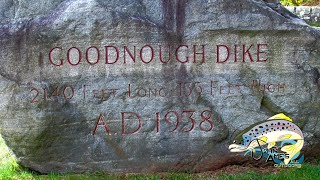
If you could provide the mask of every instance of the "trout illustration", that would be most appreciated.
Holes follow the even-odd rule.
[[[303,135],[299,127],[293,123],[292,119],[282,113],[280,113],[268,119],[268,120],[251,125],[236,136],[233,142],[229,147],[230,152],[242,152],[250,150],[250,151],[254,151],[255,148],[267,144],[267,150],[275,146],[277,142],[280,142],[286,140],[295,140],[296,142],[295,144],[283,146],[280,150],[288,154],[288,158],[284,159],[284,163],[287,165],[296,154],[300,152],[304,144]]]

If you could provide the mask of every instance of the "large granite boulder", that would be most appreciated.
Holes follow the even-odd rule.
[[[0,3],[0,62],[0,122],[1,134],[21,165],[42,173],[55,172],[146,172],[175,170],[202,171],[216,169],[226,165],[244,163],[250,159],[238,153],[230,153],[228,149],[229,141],[236,132],[280,112],[287,113],[303,131],[306,141],[303,152],[307,158],[319,154],[320,144],[319,138],[320,84],[319,63],[320,31],[306,24],[280,6],[260,0],[153,0],[61,0],[47,1],[5,0]]]

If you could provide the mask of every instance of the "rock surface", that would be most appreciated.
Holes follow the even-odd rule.
[[[216,169],[231,164],[244,163],[251,160],[242,154],[230,153],[228,149],[229,142],[234,133],[254,123],[265,119],[281,111],[291,117],[302,129],[307,143],[303,149],[306,156],[319,155],[320,143],[319,139],[320,133],[319,115],[320,109],[320,85],[319,62],[320,32],[312,28],[282,9],[260,0],[121,0],[117,1],[87,0],[61,0],[47,1],[5,0],[0,3],[0,36],[1,40],[0,59],[0,123],[1,133],[6,142],[22,165],[42,173],[55,172],[148,172],[176,170],[183,171],[203,171]],[[127,46],[131,53],[136,45],[138,58],[141,48],[147,44],[155,48],[154,61],[145,65],[139,58],[133,63],[129,53],[125,55],[123,46]],[[172,62],[160,64],[159,45],[164,49],[163,58],[169,58],[168,51],[174,57],[178,45],[189,45],[188,52],[184,46],[178,54],[183,62],[189,54],[189,62],[181,63],[172,57]],[[112,64],[105,64],[107,55],[110,62],[116,58],[114,49],[110,48],[110,58],[105,51],[105,46],[114,46],[119,48],[119,62]],[[216,58],[226,59],[228,51],[222,48],[218,56],[217,45],[224,45],[230,48],[230,59],[225,63],[217,63]],[[94,130],[101,113],[105,119],[108,129],[99,126]],[[62,48],[52,50],[53,63],[58,64],[62,58],[65,64],[57,67],[50,62],[50,51],[56,47]],[[147,46],[142,53],[146,61],[153,57]],[[126,112],[138,113],[143,123],[138,132],[132,134],[139,126],[137,116]],[[205,62],[201,63],[201,45],[205,45]],[[181,118],[181,112],[193,110],[194,128],[189,113],[185,112]],[[82,54],[82,62],[77,65],[78,52],[76,46]],[[193,45],[196,45],[196,63],[194,63]],[[92,65],[85,61],[87,57],[92,64],[100,57],[99,63]],[[243,45],[251,51],[250,55],[243,50]],[[92,46],[97,47],[88,50],[88,58],[85,51]],[[70,62],[67,60],[70,47]],[[267,62],[256,62],[258,58]],[[124,65],[124,55],[128,61]],[[236,53],[238,60],[233,62]],[[257,44],[263,44],[260,50]],[[186,82],[186,86],[178,86]],[[100,56],[96,55],[99,48]],[[234,53],[235,45],[238,51]],[[259,81],[261,86],[257,87]]]

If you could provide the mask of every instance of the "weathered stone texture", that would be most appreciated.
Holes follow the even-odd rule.
[[[202,171],[215,169],[231,164],[244,162],[250,160],[241,154],[233,154],[228,151],[229,141],[233,133],[279,112],[287,113],[302,129],[307,142],[304,148],[305,156],[320,155],[315,149],[320,147],[319,110],[320,112],[319,49],[320,32],[285,11],[280,10],[260,0],[122,0],[116,1],[86,0],[26,1],[6,0],[0,2],[0,45],[0,122],[1,134],[22,165],[43,173],[53,172],[84,172],[88,171],[125,172],[143,172],[177,170]],[[183,64],[176,62],[161,64],[158,60],[148,64],[136,63],[105,65],[104,46],[111,45],[119,47],[127,44],[131,50],[135,44],[139,48],[147,44],[165,46],[190,45],[205,45],[208,49],[206,55],[207,63],[189,63]],[[268,44],[266,55],[269,60],[265,62],[245,62],[217,64],[215,58],[217,54],[215,50],[217,44],[223,44],[230,47],[255,44]],[[49,63],[49,52],[53,47],[62,47],[63,53],[54,56],[66,59],[68,48],[77,47],[84,53],[89,46],[97,46],[101,51],[101,62],[92,66],[84,61],[78,66],[65,65],[58,67]],[[179,82],[191,82],[191,87],[197,87],[199,81],[203,87],[203,94],[194,93],[186,98],[175,95],[163,97],[128,97],[128,84],[133,87],[158,88],[163,87],[174,89]],[[179,132],[170,132],[174,127],[163,120],[164,113],[175,110],[179,111],[196,109],[196,128],[190,132],[182,132],[191,126],[186,117],[178,128]],[[139,113],[144,122],[141,132],[131,135],[121,135],[121,111]],[[37,92],[32,87],[41,89],[45,87],[53,92],[56,86],[63,87],[70,86],[74,87],[75,94],[71,101],[66,101],[62,95],[55,97],[51,94],[48,101],[40,100],[44,93],[40,92],[37,103],[30,103]],[[205,110],[211,110],[215,114],[213,119],[214,129],[208,133],[199,129],[200,113]],[[115,96],[83,98],[84,84],[91,89],[118,89]],[[219,93],[219,89],[214,89],[213,95],[210,86],[212,81],[217,81],[217,85],[242,84],[241,93],[225,95]],[[260,80],[263,84],[271,83],[280,85],[280,91],[262,93],[250,87],[253,80]],[[113,135],[107,135],[101,127],[93,137],[92,133],[100,113],[104,113]],[[160,132],[156,133],[156,111],[162,115]],[[132,131],[137,127],[137,121],[128,121],[127,127]],[[210,128],[209,123],[204,123],[204,128]],[[241,58],[241,50],[237,55]],[[230,56],[235,56],[232,50]]]

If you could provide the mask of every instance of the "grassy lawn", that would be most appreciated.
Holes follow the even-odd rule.
[[[311,26],[320,27],[320,22],[306,22]]]
[[[53,180],[57,179],[66,180],[73,180],[84,179],[82,180],[91,179],[115,179],[122,180],[120,179],[151,180],[165,179],[172,180],[211,179],[219,179],[223,180],[226,179],[231,180],[235,179],[244,180],[252,179],[273,180],[293,180],[297,179],[302,180],[304,179],[309,180],[318,179],[320,175],[320,166],[306,164],[299,169],[293,168],[289,169],[285,169],[277,173],[273,172],[269,173],[266,172],[262,173],[251,171],[238,173],[234,174],[220,173],[200,173],[196,174],[182,173],[168,173],[146,174],[134,174],[120,175],[98,174],[85,174],[73,175],[69,174],[65,175],[54,174],[44,175],[37,175],[27,172],[19,171],[21,172],[12,172],[0,175],[0,179],[48,179]]]
[[[90,179],[94,180],[95,179],[119,179],[152,180],[165,179],[172,180],[205,179],[238,179],[242,180],[253,179],[279,180],[294,179],[318,179],[320,176],[320,165],[319,161],[313,165],[306,163],[302,165],[302,168],[289,168],[279,169],[271,167],[266,169],[260,168],[252,168],[237,166],[233,166],[227,167],[219,171],[200,173],[165,173],[143,174],[136,174],[114,175],[107,174],[103,173],[89,174],[64,174],[66,175],[57,174],[41,175],[35,174],[23,169],[17,164],[15,160],[10,154],[3,140],[0,135],[0,180],[14,179],[15,180],[25,179],[36,180],[46,179],[53,180],[57,179],[62,180],[76,180],[81,179],[85,180]]]

